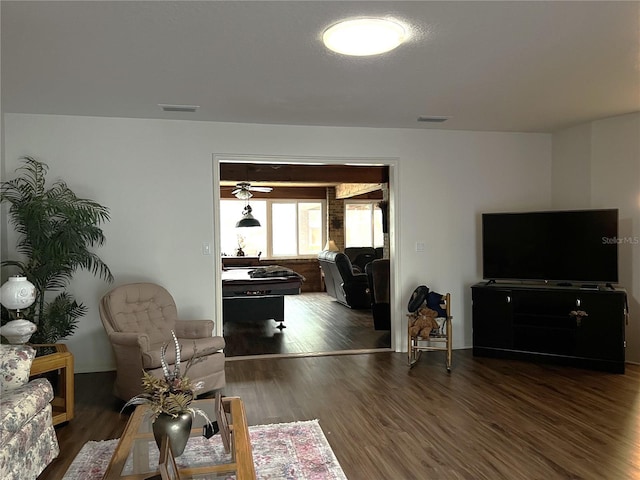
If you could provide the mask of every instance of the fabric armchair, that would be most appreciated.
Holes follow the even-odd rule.
[[[161,353],[161,346],[171,341],[171,329],[175,332],[181,347],[181,361],[185,363],[196,354],[203,359],[192,365],[187,375],[195,385],[201,381],[204,387],[197,392],[202,393],[219,389],[225,386],[224,359],[224,338],[217,336],[213,336],[214,324],[213,320],[178,320],[177,309],[173,298],[166,289],[154,283],[134,283],[117,287],[105,294],[100,303],[100,317],[113,349],[116,361],[116,380],[113,393],[119,398],[126,401],[143,392],[141,380],[143,370],[162,378]],[[169,347],[166,352],[166,361],[172,366],[175,362],[175,350]]]

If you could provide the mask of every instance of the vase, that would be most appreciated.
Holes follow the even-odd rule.
[[[186,412],[175,417],[162,413],[157,417],[152,426],[154,437],[159,449],[163,438],[166,435],[170,441],[171,448],[175,457],[179,457],[183,453],[190,435],[192,424],[192,413]]]

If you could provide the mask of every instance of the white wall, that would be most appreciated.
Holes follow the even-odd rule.
[[[6,172],[13,172],[21,155],[30,154],[50,164],[50,178],[63,177],[76,193],[93,199],[111,209],[111,220],[104,228],[108,243],[97,252],[113,271],[117,283],[150,280],[161,284],[173,293],[182,318],[213,318],[215,311],[214,290],[217,284],[212,256],[202,256],[202,242],[214,243],[212,153],[265,155],[398,158],[397,224],[398,242],[394,255],[399,276],[397,303],[396,350],[406,349],[406,304],[416,285],[425,284],[440,292],[451,291],[455,348],[471,347],[471,302],[469,286],[481,278],[479,227],[482,211],[546,208],[551,204],[551,135],[539,134],[490,133],[425,130],[311,127],[228,124],[220,123],[61,116],[5,114],[5,146]],[[74,355],[78,373],[112,369],[113,357],[98,316],[98,300],[111,286],[83,272],[76,277],[69,290],[91,309],[74,335],[66,341]],[[415,252],[415,242],[425,242],[425,252]],[[15,236],[10,232],[8,246],[10,253],[15,245]]]
[[[619,284],[627,290],[630,312],[629,324],[626,329],[627,348],[626,357],[628,362],[640,363],[640,112],[587,123],[553,134],[553,206],[560,208],[619,208]]]
[[[553,140],[552,153],[554,161],[552,167],[552,201],[554,205],[562,205],[562,208],[571,208],[580,209],[590,204],[591,188],[591,164],[586,160],[591,158],[591,124],[587,123],[565,130],[560,134],[554,135]]]

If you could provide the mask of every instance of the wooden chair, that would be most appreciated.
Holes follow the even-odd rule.
[[[446,352],[446,359],[445,363],[447,371],[451,372],[452,352],[452,318],[450,308],[450,293],[445,293],[441,298],[439,307],[447,314],[436,319],[439,325],[437,331],[431,331],[428,336],[412,336],[411,331],[408,332],[408,356],[409,366],[412,367],[417,363],[423,351],[442,351]],[[410,304],[410,310],[412,310],[412,302],[414,307],[413,312],[417,311],[423,304],[426,300],[426,296],[419,304],[415,302],[420,300],[420,295],[426,295],[428,291],[425,286],[426,294],[423,289],[420,293],[417,288]],[[411,325],[411,321],[409,321],[409,328]]]

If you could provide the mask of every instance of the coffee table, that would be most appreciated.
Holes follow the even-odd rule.
[[[209,440],[202,439],[202,427],[206,423],[200,415],[194,417],[190,440],[182,456],[177,459],[181,480],[204,478],[208,479],[227,478],[230,473],[235,473],[237,480],[255,480],[256,476],[254,466],[244,405],[240,397],[223,397],[222,404],[229,422],[230,438],[230,453],[225,455],[221,435],[217,434]],[[158,474],[158,458],[159,450],[155,442],[151,428],[151,423],[147,405],[139,405],[135,410],[127,424],[105,473],[102,480],[128,479],[146,479]],[[215,399],[194,400],[192,407],[202,409],[213,422],[216,418],[216,406]],[[206,447],[211,446],[212,456],[203,455],[192,459],[188,454],[189,449],[194,447],[192,442],[209,442]]]

